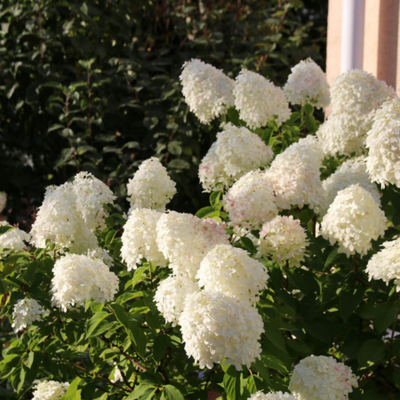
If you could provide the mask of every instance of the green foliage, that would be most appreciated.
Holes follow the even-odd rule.
[[[178,78],[184,62],[194,58],[201,58],[235,77],[242,67],[259,71],[280,85],[285,82],[292,66],[309,55],[323,66],[324,60],[327,5],[322,2],[293,0],[289,2],[248,0],[237,3],[219,1],[188,4],[183,0],[152,1],[142,0],[103,1],[96,0],[52,1],[27,1],[3,0],[0,6],[0,139],[0,167],[3,178],[0,183],[0,191],[6,191],[9,197],[7,208],[10,220],[29,223],[34,206],[40,205],[46,185],[63,183],[81,170],[88,170],[107,183],[120,198],[119,211],[125,209],[126,184],[142,161],[151,156],[159,157],[178,185],[178,194],[171,205],[172,209],[194,212],[207,204],[207,198],[202,192],[197,176],[199,163],[215,138],[218,122],[212,127],[200,126],[183,101]]]

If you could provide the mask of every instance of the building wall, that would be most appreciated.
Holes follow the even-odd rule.
[[[384,81],[395,88],[397,93],[400,86],[400,36],[399,24],[400,0],[355,0],[365,2],[364,19],[364,31],[362,69],[371,73],[379,79]],[[329,0],[328,21],[327,54],[327,78],[330,85],[340,73],[341,63],[342,39],[342,16],[343,2],[348,0]]]

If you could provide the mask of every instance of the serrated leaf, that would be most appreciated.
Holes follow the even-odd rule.
[[[132,279],[132,289],[134,289],[134,288],[139,281],[142,280],[143,275],[144,275],[148,268],[146,267],[140,267],[135,270],[134,275]]]
[[[123,306],[118,304],[114,303],[109,305],[114,312],[117,319],[125,328],[126,331],[131,340],[134,345],[136,350],[143,359],[145,357],[146,347],[146,338],[144,332],[137,326],[135,321],[132,321]]]
[[[262,356],[262,362],[268,367],[276,370],[281,373],[285,375],[289,372],[286,366],[283,361],[279,360],[276,356],[268,354]]]
[[[220,210],[214,208],[214,207],[209,207],[209,206],[199,209],[195,215],[197,217],[202,219],[207,218],[219,218],[220,214]]]
[[[374,326],[378,334],[382,333],[394,323],[395,319],[397,319],[397,303],[393,302],[386,302],[381,304],[376,307],[376,316],[373,321],[374,322]]]
[[[165,400],[184,400],[184,398],[180,391],[175,387],[171,385],[165,385],[163,389],[162,395]]]
[[[237,126],[241,125],[240,123],[239,114],[237,110],[234,108],[232,107],[227,110],[227,114],[229,118],[229,119],[233,124]]]
[[[257,253],[257,250],[252,240],[247,237],[241,237],[240,240],[241,243],[245,250],[246,249],[250,254],[251,255],[253,255]]]
[[[67,391],[63,397],[62,396],[62,400],[76,400],[80,399],[80,394],[79,397],[76,397],[78,393],[78,387],[79,383],[81,380],[81,378],[77,377],[71,382],[71,383]]]
[[[359,351],[357,356],[360,368],[366,368],[373,365],[383,359],[385,355],[385,347],[383,342],[379,339],[371,339],[364,343],[361,347]]]
[[[227,399],[230,400],[239,400],[240,398],[240,376],[238,372],[234,366],[230,365],[224,368],[225,374],[224,373],[223,383],[225,391],[227,395]]]
[[[339,248],[335,248],[328,256],[325,263],[324,268],[325,269],[327,269],[333,262],[336,258],[337,257]]]
[[[221,198],[222,192],[220,191],[215,191],[217,192],[212,192],[210,195],[210,205],[215,209],[219,209],[222,207],[221,202]]]
[[[87,324],[86,333],[86,338],[90,338],[97,327],[100,323],[102,321],[108,316],[110,315],[110,313],[103,311],[99,311],[101,312],[96,312],[90,319]]]
[[[145,400],[149,398],[155,391],[156,390],[154,387],[147,384],[140,384],[142,385],[137,386],[133,392],[125,399],[128,400]]]
[[[342,291],[340,294],[340,312],[343,319],[346,323],[350,316],[356,309],[363,297],[365,291],[361,287],[358,287],[351,290],[353,291]]]
[[[116,299],[116,302],[121,305],[130,300],[133,299],[144,296],[142,291],[134,291],[136,292],[130,291],[126,291],[128,292],[125,292],[120,296]]]

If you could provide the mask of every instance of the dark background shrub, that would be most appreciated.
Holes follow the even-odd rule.
[[[203,194],[197,177],[198,165],[214,140],[219,125],[203,126],[189,110],[182,98],[179,76],[183,63],[196,57],[221,69],[234,78],[242,67],[262,73],[277,84],[284,85],[292,66],[310,56],[324,68],[325,56],[327,3],[319,1],[271,1],[245,0],[236,2],[167,0],[73,1],[3,1],[0,7],[1,38],[0,45],[0,166],[1,173],[0,191],[6,191],[9,197],[5,213],[10,222],[18,222],[27,229],[34,216],[34,209],[41,204],[46,186],[63,183],[82,170],[90,171],[106,182],[121,199],[126,195],[125,185],[142,161],[151,156],[159,157],[177,183],[178,193],[169,206],[174,210],[193,212],[207,203],[207,195]],[[118,209],[127,210],[127,202],[119,199]]]

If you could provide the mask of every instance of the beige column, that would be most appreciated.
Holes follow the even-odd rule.
[[[331,84],[334,80],[340,73],[341,59],[341,41],[342,23],[341,25],[342,17],[342,0],[330,0],[328,10],[327,45],[327,55],[326,72],[328,83]]]
[[[375,76],[377,76],[378,68],[378,56],[379,34],[380,6],[381,0],[366,0],[365,8],[364,25],[364,40],[363,63],[363,70],[373,74]]]

